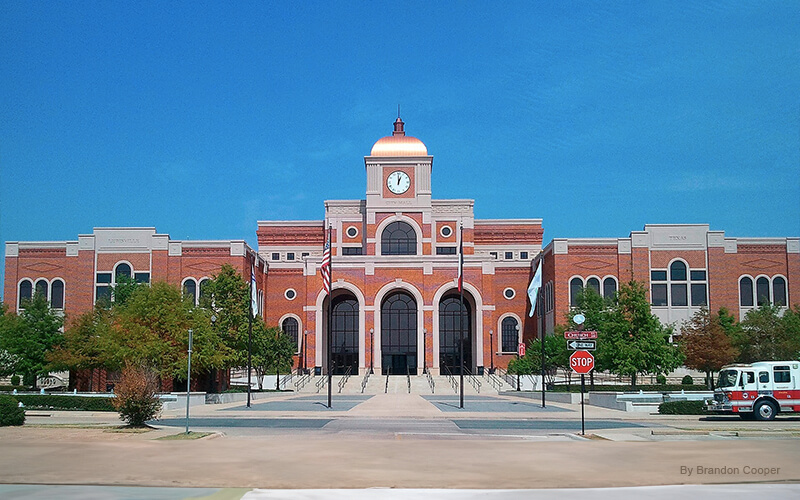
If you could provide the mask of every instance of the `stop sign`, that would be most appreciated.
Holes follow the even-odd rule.
[[[594,367],[594,358],[591,353],[584,351],[575,351],[570,357],[570,366],[575,373],[584,374],[591,372]]]

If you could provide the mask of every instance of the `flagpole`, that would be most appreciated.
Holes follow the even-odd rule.
[[[327,400],[329,409],[332,409],[332,323],[332,254],[331,227],[329,223],[328,228],[329,260],[328,269],[328,298],[329,302],[328,313],[327,350],[327,377],[328,395]]]
[[[248,361],[247,372],[248,376],[247,389],[247,402],[246,407],[251,408],[251,382],[252,360],[252,338],[253,316],[253,302],[252,304],[253,287],[254,259],[251,251],[248,255],[251,265],[250,296],[248,299],[249,306],[248,323]]]
[[[460,404],[459,408],[464,409],[464,370],[463,335],[463,311],[464,307],[463,298],[463,221],[460,224],[460,241],[459,264],[459,284],[460,298],[459,321],[459,339],[460,379]]]

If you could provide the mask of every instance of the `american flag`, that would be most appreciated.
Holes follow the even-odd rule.
[[[323,286],[326,294],[330,294],[331,286],[331,256],[330,241],[331,240],[327,239],[324,250],[323,255],[322,261],[320,269],[322,275],[323,281]]]

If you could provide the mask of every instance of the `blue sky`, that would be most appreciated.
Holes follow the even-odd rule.
[[[0,2],[0,237],[1,241],[72,240],[100,226],[152,226],[176,239],[246,239],[255,246],[256,220],[322,219],[324,199],[361,199],[366,188],[363,159],[377,139],[389,134],[399,104],[408,134],[420,138],[434,157],[434,198],[474,198],[478,218],[543,218],[546,244],[553,237],[623,237],[647,223],[706,223],[730,236],[800,236],[800,2],[780,2],[293,2]]]

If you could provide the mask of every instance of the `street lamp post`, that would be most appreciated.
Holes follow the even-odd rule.
[[[518,362],[517,367],[517,372],[516,376],[517,380],[517,391],[520,391],[520,379],[519,368],[520,350],[518,346],[517,353],[517,358]],[[520,339],[521,340],[519,337],[519,333],[520,327],[517,323],[516,328],[518,339],[518,343]]]
[[[304,330],[303,339],[303,372],[305,375],[308,371],[307,366],[307,340],[308,330]]]
[[[189,432],[189,421],[190,393],[191,371],[191,359],[193,339],[193,330],[189,328],[188,333],[189,336],[188,341],[188,353],[187,376],[187,384],[186,407],[186,427],[185,431],[188,436]]]
[[[370,330],[370,374],[374,374],[374,356],[375,352],[374,347],[374,330],[372,327]]]
[[[493,374],[495,370],[494,368],[493,359],[494,348],[493,339],[493,330],[491,329],[489,330],[490,338],[490,357],[491,361],[489,373]]]

